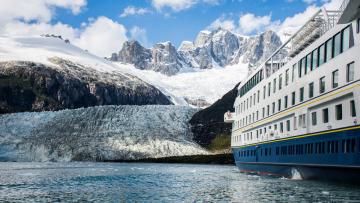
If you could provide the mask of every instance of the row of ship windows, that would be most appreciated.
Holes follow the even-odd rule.
[[[331,59],[353,46],[353,41],[351,37],[351,26],[348,26],[338,33],[332,37],[327,41],[311,52],[305,57],[298,62],[293,65],[292,74],[292,82],[294,82],[296,70],[298,66],[298,75],[300,79],[303,73],[306,75],[308,72],[313,70],[318,67],[327,62]],[[271,85],[273,88],[273,93],[276,93],[277,87],[280,91],[282,88],[282,82],[283,74],[279,74],[278,79],[278,86],[277,83],[277,78],[273,78],[273,82],[269,82],[267,86],[263,86],[263,99],[267,98],[266,97],[266,89],[268,97],[272,96],[271,95]],[[260,89],[255,93],[242,102],[238,110],[240,113],[252,106],[252,102],[255,106],[255,103],[260,101]],[[257,85],[263,78],[262,73],[264,72],[260,71],[256,74],[254,80],[250,80],[241,88],[239,92],[240,96],[244,95],[248,91],[253,87]],[[285,86],[289,85],[290,72],[288,68],[285,72]]]
[[[272,112],[270,112],[270,105],[267,105],[266,110],[264,106],[262,109],[262,118],[265,118],[265,112],[268,117],[271,113],[275,114],[276,110],[276,106],[278,112],[289,107],[288,101],[289,97],[288,95],[283,97],[284,102],[282,107],[282,100],[280,99],[276,102],[272,102]],[[242,127],[247,125],[258,120],[259,120],[259,111],[255,112],[239,120],[236,127]],[[350,82],[354,81],[355,67],[354,62],[350,62],[352,63],[347,64],[346,73],[346,82]],[[332,71],[332,82],[331,86],[333,89],[339,87],[339,70]],[[326,89],[325,76],[324,76],[319,79],[319,95],[325,93]],[[310,82],[308,86],[308,99],[315,97],[314,88],[314,82]],[[305,96],[305,90],[303,86],[299,90],[299,103],[304,102]],[[248,101],[244,102],[246,103],[241,103],[236,110],[238,114],[245,110],[243,106],[249,106]],[[295,91],[291,93],[291,104],[293,107],[296,103],[296,93]],[[254,94],[254,106],[255,104],[256,98]],[[259,102],[259,97],[257,97],[257,101]],[[250,108],[252,103],[250,102]],[[252,98],[250,96],[250,101]]]
[[[296,64],[293,65],[293,69],[296,69],[296,65],[298,68],[298,73],[300,79],[304,73],[305,76],[309,72],[313,70],[323,64],[329,61],[341,53],[353,46],[353,41],[350,36],[352,36],[350,26],[348,26],[330,38],[324,43],[317,48],[312,51],[304,57]]]
[[[317,142],[305,144],[292,145],[288,145],[275,148],[275,155],[280,156],[288,155],[321,154],[326,154],[349,153],[353,153],[357,152],[360,153],[360,138],[356,144],[356,139],[353,138],[351,139],[333,140],[325,142]],[[239,157],[252,157],[256,156],[256,149],[250,150],[241,150],[237,153]],[[259,149],[259,156],[272,156],[272,147],[267,147],[269,148]]]
[[[281,122],[270,125],[266,127],[255,130],[254,131],[256,134],[256,139],[259,139],[260,136],[267,133],[267,128],[270,132],[271,131],[273,126],[274,131],[270,133],[271,137],[276,131],[277,133],[278,129],[280,133],[289,132],[291,131],[291,122],[292,121],[288,120],[286,122]],[[298,116],[298,119],[295,115],[293,118],[293,130],[298,130],[298,128],[306,128],[306,114],[302,114]],[[339,121],[343,120],[343,104],[338,104],[334,106],[335,113],[334,116],[335,120]],[[329,108],[324,108],[321,110],[322,116],[322,120],[321,120],[323,124],[329,123]],[[350,112],[350,117],[356,117],[356,109],[355,102],[354,100],[350,100],[349,104]],[[317,111],[313,111],[312,113],[311,111],[311,123],[312,127],[317,125],[319,120],[318,121]],[[253,132],[248,132],[243,134],[244,135],[244,139],[245,141],[249,140],[253,140]],[[233,141],[237,142],[237,141],[241,140],[241,136],[237,136],[236,138],[235,136]],[[286,124],[286,129],[284,129],[284,123]],[[279,129],[278,128],[279,125]]]

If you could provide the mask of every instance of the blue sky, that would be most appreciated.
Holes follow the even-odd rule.
[[[153,8],[151,1],[133,0],[126,1],[124,0],[89,0],[85,9],[79,15],[73,15],[67,10],[61,9],[57,14],[53,21],[59,21],[78,27],[89,18],[95,18],[98,16],[105,16],[122,24],[129,29],[135,25],[146,30],[147,37],[150,44],[163,41],[171,41],[177,46],[184,40],[193,40],[196,36],[198,32],[208,27],[215,20],[223,16],[236,20],[244,13],[252,13],[258,16],[262,16],[271,14],[272,20],[283,20],[288,17],[305,10],[310,5],[302,0],[295,0],[291,2],[285,0],[244,0],[240,1],[236,0],[223,0],[216,4],[199,3],[190,8],[179,11],[172,11],[171,8],[164,8],[160,11]],[[141,15],[133,15],[125,17],[119,17],[127,6],[133,6],[137,8],[147,8],[151,12]],[[321,2],[316,3],[321,5]]]
[[[183,40],[193,41],[200,30],[221,27],[243,35],[253,35],[271,29],[278,33],[282,37],[284,33],[293,33],[317,10],[324,5],[332,9],[337,7],[343,0],[25,0],[2,0],[0,8],[0,35],[17,35],[36,36],[46,33],[57,34],[69,39],[74,44],[99,56],[108,56],[113,52],[119,51],[124,41],[135,38],[148,48],[158,42],[171,41],[177,48]]]

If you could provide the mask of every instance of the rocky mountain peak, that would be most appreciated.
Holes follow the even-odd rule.
[[[149,69],[169,75],[173,75],[177,73],[183,68],[208,69],[219,66],[222,67],[229,65],[241,63],[247,63],[256,64],[260,63],[264,60],[281,45],[280,39],[275,32],[270,30],[255,36],[248,37],[239,35],[231,31],[219,27],[218,29],[210,31],[204,30],[199,32],[194,42],[186,41],[182,42],[178,50],[170,42],[158,43],[154,45],[152,49],[147,49],[141,46],[138,42],[134,41],[125,42],[123,47],[118,56],[112,55],[111,60],[134,64],[136,68],[143,69]]]

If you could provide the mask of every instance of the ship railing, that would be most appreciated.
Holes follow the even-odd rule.
[[[259,69],[264,69],[263,73],[264,73],[266,78],[269,77],[287,63],[294,57],[307,47],[314,41],[323,35],[329,30],[337,24],[339,17],[342,13],[340,10],[332,11],[322,8],[317,11],[304,25],[274,52],[264,62],[260,64],[255,68],[253,72]],[[347,3],[343,2],[344,5],[339,9],[345,9]],[[346,0],[344,1],[350,1]]]
[[[345,10],[348,5],[350,1],[351,0],[343,0],[343,1],[339,9],[338,18],[337,17],[338,21]]]

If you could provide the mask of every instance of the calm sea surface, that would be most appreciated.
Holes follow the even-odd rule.
[[[262,202],[266,201],[287,202],[360,202],[360,190],[359,186],[300,180],[293,180],[240,174],[235,166],[199,165],[175,164],[152,164],[130,163],[0,163],[0,202]]]

